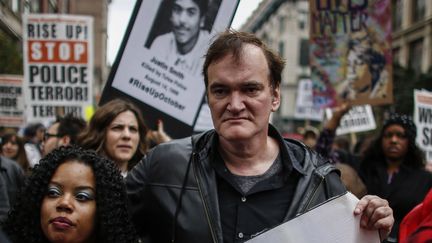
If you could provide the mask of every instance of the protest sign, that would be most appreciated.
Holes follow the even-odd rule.
[[[313,104],[312,81],[308,79],[301,79],[298,84],[298,89],[294,117],[300,119],[312,120],[319,121],[323,121],[324,110],[318,107],[315,107]]]
[[[372,110],[371,105],[365,105],[363,106],[355,106],[350,109],[342,118],[338,127],[336,131],[336,135],[340,135],[355,132],[362,132],[376,129],[376,124]],[[332,116],[332,110],[328,108],[326,110],[326,115],[329,120]]]
[[[333,198],[307,212],[296,217],[253,238],[245,243],[344,243],[348,242],[353,243],[377,243],[381,242],[378,230],[368,230],[360,227],[360,222],[361,216],[354,216],[354,210],[359,200],[358,198],[349,192]]]
[[[205,88],[204,79],[201,73],[204,57],[212,38],[215,34],[224,30],[229,26],[239,1],[230,0],[210,1],[208,7],[205,1],[194,2],[190,7],[194,9],[195,20],[191,21],[189,29],[184,28],[177,17],[186,9],[182,2],[162,0],[139,0],[136,4],[125,36],[102,95],[101,105],[114,98],[119,97],[127,98],[137,104],[141,109],[148,124],[154,129],[157,120],[162,119],[166,130],[173,137],[182,137],[191,135],[200,109],[203,103]]]
[[[93,82],[93,18],[88,16],[43,14],[23,14],[24,78],[27,122],[54,120],[57,115],[71,113],[77,116],[85,117],[85,107],[92,104],[93,96],[92,88]]]
[[[416,90],[414,90],[414,121],[417,127],[417,132],[416,141],[420,148],[422,148],[425,152],[427,161],[432,164],[432,92]]]
[[[393,98],[392,91],[391,16],[391,0],[333,1],[309,0],[311,17],[310,36],[311,78],[314,83],[313,93],[315,106],[324,107],[332,107],[338,104],[342,100],[350,100],[353,105],[368,104],[384,104],[391,103]]]
[[[19,127],[23,125],[24,121],[24,101],[22,85],[23,83],[23,77],[16,75],[0,75],[0,126],[11,127]]]

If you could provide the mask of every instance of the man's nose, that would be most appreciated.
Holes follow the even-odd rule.
[[[232,113],[238,112],[244,109],[245,107],[244,101],[244,97],[238,92],[233,92],[230,97],[228,106],[227,107],[228,111]]]

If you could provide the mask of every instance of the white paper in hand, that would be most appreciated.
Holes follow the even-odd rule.
[[[272,229],[246,242],[249,243],[337,243],[380,243],[378,231],[367,230],[360,228],[360,215],[355,217],[353,213],[358,200],[353,194],[349,193],[345,194],[317,207],[314,209]]]

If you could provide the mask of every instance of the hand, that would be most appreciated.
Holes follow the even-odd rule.
[[[162,142],[167,142],[171,140],[171,136],[167,135],[164,129],[164,125],[162,120],[158,120],[157,122],[157,126],[158,126],[156,131],[151,131],[150,134],[150,139],[151,139],[157,144],[164,143]]]
[[[354,215],[361,215],[360,223],[361,227],[366,229],[373,230],[379,230],[380,236],[381,239],[385,239],[390,234],[393,224],[394,224],[393,211],[389,206],[388,201],[380,198],[380,197],[372,195],[365,195],[358,203],[354,211]]]

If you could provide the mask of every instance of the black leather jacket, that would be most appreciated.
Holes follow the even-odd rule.
[[[205,133],[159,145],[149,152],[143,159],[128,175],[126,179],[126,184],[133,221],[139,233],[146,236],[148,242],[223,242],[216,184],[216,174],[209,162],[209,156],[218,137],[213,129]],[[269,134],[280,142],[282,160],[284,164],[291,163],[300,171],[301,175],[290,207],[285,217],[285,222],[331,198],[347,191],[339,179],[339,173],[335,167],[301,143],[294,140],[284,140],[274,128],[270,125]]]

